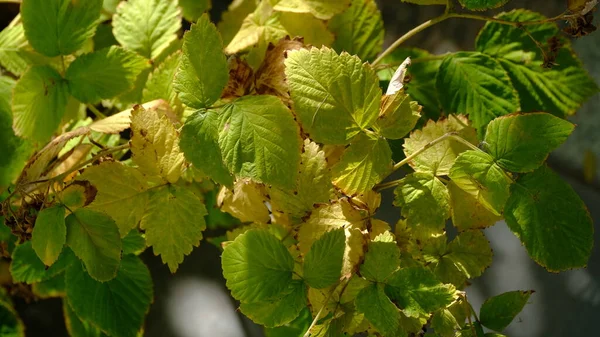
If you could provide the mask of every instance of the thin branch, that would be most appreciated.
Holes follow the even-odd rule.
[[[87,104],[87,108],[95,115],[96,119],[102,119],[106,118],[106,115],[105,115],[96,108],[96,107],[91,104]]]
[[[317,313],[311,324],[308,329],[304,335],[304,337],[310,337],[310,332],[314,327],[319,319],[324,309],[327,305],[328,304],[331,297],[335,291],[339,283],[332,287],[332,289],[320,309]]]

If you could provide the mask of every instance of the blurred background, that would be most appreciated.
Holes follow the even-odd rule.
[[[485,231],[494,251],[494,259],[491,267],[467,289],[468,296],[476,311],[486,298],[508,291],[533,289],[537,292],[530,298],[530,302],[505,332],[509,337],[571,337],[598,336],[597,321],[600,317],[600,253],[597,247],[600,242],[600,229],[595,230],[595,246],[587,268],[555,274],[549,273],[531,260],[517,238],[501,222]],[[204,243],[186,258],[176,274],[172,275],[166,266],[148,250],[141,256],[153,275],[155,299],[146,321],[145,337],[229,337],[262,336],[262,330],[238,312],[234,301],[226,290],[220,267],[220,252],[214,245]],[[600,193],[599,170],[595,164],[600,153],[600,95],[596,95],[570,120],[579,126],[565,144],[551,155],[548,163],[571,184],[587,205],[596,225],[600,219]],[[420,33],[403,46],[417,46],[436,54],[461,50],[473,50],[475,36],[484,23],[479,21],[451,19]],[[378,4],[383,16],[386,32],[385,45],[389,44],[410,29],[428,19],[441,14],[444,6],[420,6],[403,3],[399,0],[378,0]],[[15,304],[27,328],[27,336],[66,336],[60,300],[46,300],[27,304],[18,298]],[[593,78],[600,83],[600,31],[573,41],[574,48]],[[566,0],[511,0],[502,10],[508,10],[519,7],[533,10],[549,16],[561,14],[566,9]],[[391,190],[382,203],[379,217],[393,224],[399,219],[399,211],[391,205]],[[18,4],[0,2],[0,29],[4,28],[18,13]],[[231,0],[214,0],[210,15],[213,22],[218,22]],[[501,10],[484,13],[490,16]]]

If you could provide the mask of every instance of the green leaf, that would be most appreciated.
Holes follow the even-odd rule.
[[[376,282],[384,282],[390,275],[396,271],[400,264],[400,251],[395,242],[388,242],[374,241],[369,243],[367,252],[363,263],[360,268],[361,275],[367,279]]]
[[[69,0],[24,0],[21,6],[21,14],[27,40],[35,50],[47,56],[52,57],[60,55],[69,55],[80,49],[87,40],[93,37],[102,6],[102,0],[73,1]]]
[[[241,312],[253,321],[268,328],[280,326],[289,323],[299,316],[300,312],[307,306],[307,302],[306,285],[300,281],[293,281],[289,286],[284,295],[279,298],[271,300],[248,303],[241,303],[240,308]]]
[[[219,144],[219,114],[214,110],[207,110],[205,111],[199,111],[190,116],[187,120],[181,131],[180,146],[185,156],[193,165],[218,183],[231,187],[233,184],[233,178],[223,160],[223,156]]]
[[[436,87],[442,108],[449,113],[468,114],[475,128],[482,130],[492,120],[496,117],[519,111],[519,98],[507,74],[498,61],[487,55],[475,52],[460,52],[446,56],[439,69],[436,79]]]
[[[112,26],[111,22],[106,22],[108,23],[103,23],[98,25],[94,37],[93,36],[94,51],[102,50],[103,49],[108,48],[114,45],[118,45],[118,41],[116,41],[112,31]]]
[[[490,266],[492,262],[492,250],[488,241],[481,231],[477,230],[462,232],[457,236],[447,245],[445,244],[446,238],[442,237],[438,240],[442,241],[441,246],[432,245],[423,247],[423,255],[425,260],[431,267],[434,272],[443,283],[451,283],[457,287],[462,288],[466,280],[480,276],[486,268]]]
[[[178,51],[170,56],[157,67],[150,74],[143,90],[143,94],[142,101],[146,102],[158,99],[165,99],[173,109],[181,109],[181,101],[179,100],[177,92],[174,90],[173,83],[180,61],[182,54]]]
[[[31,242],[28,241],[15,247],[12,256],[12,261],[10,267],[10,272],[14,282],[23,282],[30,284],[50,279],[64,271],[71,263],[77,259],[73,257],[72,252],[68,249],[64,249],[57,261],[50,267],[46,267],[36,254],[32,247]]]
[[[388,143],[385,138],[379,137],[373,134],[361,134],[353,139],[349,146],[344,152],[340,161],[332,167],[332,183],[348,195],[352,195],[358,192],[365,192],[372,189],[373,186],[381,181],[390,173],[392,165],[392,153]]]
[[[179,5],[183,13],[183,17],[190,22],[196,22],[201,16],[205,12],[211,9],[211,0],[179,0]]]
[[[149,65],[145,59],[134,53],[116,46],[110,46],[112,47],[80,56],[67,68],[66,77],[72,95],[80,101],[84,103],[96,103],[103,99],[109,99],[126,92],[133,88],[136,79],[141,72],[146,69]]]
[[[579,107],[599,90],[597,85],[584,69],[572,50],[569,42],[561,39],[562,46],[557,52],[555,63],[550,69],[543,68],[544,58],[544,53],[536,43],[545,43],[551,38],[559,34],[559,29],[556,24],[550,22],[538,25],[527,25],[527,32],[517,27],[488,22],[480,32],[476,42],[476,49],[497,58],[509,76],[520,97],[521,111],[526,112],[543,111],[551,113],[560,117],[574,114]],[[510,21],[533,21],[547,19],[542,14],[522,9],[498,15],[498,19]]]
[[[29,63],[23,52],[28,47],[28,43],[24,33],[24,29],[22,24],[18,24],[13,26],[9,26],[3,29],[0,33],[0,65],[16,75],[20,75],[26,71],[29,66]]]
[[[388,139],[401,139],[413,129],[421,116],[420,112],[422,108],[416,101],[411,101],[410,96],[399,90],[393,95],[385,95],[383,98],[381,112],[374,127],[381,135]]]
[[[456,319],[452,314],[450,310],[446,309],[440,309],[433,314],[431,320],[431,326],[434,330],[439,336],[446,337],[455,337],[455,330],[460,328],[460,326]]]
[[[108,335],[104,334],[101,330],[90,323],[86,321],[81,320],[75,313],[71,307],[67,302],[67,300],[63,300],[63,314],[65,318],[65,325],[70,336],[73,337],[108,337]]]
[[[297,318],[290,322],[279,327],[273,328],[268,328],[264,329],[265,337],[302,337],[309,327],[313,319],[311,312],[308,308],[304,308],[300,313]]]
[[[315,204],[324,203],[328,202],[332,195],[332,187],[331,180],[324,151],[315,143],[310,141],[310,139],[305,139],[304,144],[304,150],[301,154],[299,171],[294,190],[275,188],[271,188],[269,195],[274,207],[279,208],[295,216],[300,217],[304,216],[307,212],[312,210]]]
[[[501,217],[496,215],[490,211],[472,195],[458,187],[452,180],[446,185],[450,194],[450,205],[452,216],[452,223],[459,231],[463,231],[471,229],[475,229],[486,228],[492,226],[497,222],[501,220]]]
[[[483,11],[500,7],[507,3],[510,0],[460,0],[460,4],[467,9],[475,11]]]
[[[284,245],[273,235],[266,230],[252,229],[239,236],[231,243],[225,247],[222,257],[222,267],[227,286],[231,291],[233,297],[243,303],[248,303],[271,300],[280,296],[288,290],[292,277],[292,273],[294,266],[294,260]]]
[[[334,284],[340,280],[345,247],[345,236],[344,229],[340,228],[327,232],[314,242],[304,260],[304,270],[303,275],[306,282],[310,287],[318,289],[326,288]]]
[[[68,95],[68,88],[65,82],[57,71],[48,66],[36,66],[29,69],[17,82],[14,89],[12,98],[13,126],[16,135],[39,142],[44,143],[52,136],[59,125],[66,108]]]
[[[38,214],[32,234],[31,243],[33,248],[38,256],[46,266],[51,266],[57,260],[61,252],[66,241],[65,208],[61,205],[55,205],[41,210]]]
[[[487,299],[482,306],[480,312],[480,320],[481,324],[489,328],[500,332],[506,328],[523,308],[534,291],[530,290],[531,291],[513,291],[504,293]]]
[[[244,96],[223,107],[220,117],[219,130],[219,143],[225,164],[229,170],[238,176],[251,178],[277,187],[288,188],[292,187],[296,180],[300,157],[300,134],[299,129],[290,110],[276,97],[264,95],[262,96]]]
[[[122,245],[123,255],[131,254],[138,255],[145,250],[146,244],[145,237],[136,229],[132,229],[126,236],[122,238]]]
[[[448,118],[438,120],[437,123],[431,120],[420,130],[416,130],[404,141],[404,152],[407,157],[423,148],[436,139],[443,136],[448,133],[453,132],[464,139],[473,144],[477,144],[477,137],[475,129],[467,125],[468,121],[465,117],[461,116],[450,115]],[[470,148],[464,144],[451,139],[447,139],[431,147],[410,161],[411,167],[418,172],[428,172],[438,176],[448,175],[451,168],[459,154]]]
[[[336,1],[320,0],[269,0],[269,1],[275,10],[286,12],[286,11],[298,13],[311,13],[316,17],[323,20],[329,19],[334,15],[343,11],[350,5],[350,0],[340,0]]]
[[[11,107],[12,92],[16,82],[11,78],[4,76],[0,76],[0,152],[3,156],[0,156],[0,190],[12,183],[15,178],[19,175],[33,151],[32,144],[16,136],[13,129],[13,121]]]
[[[185,161],[184,156],[179,147],[179,134],[171,118],[163,111],[155,109],[145,109],[141,106],[135,106],[131,113],[131,149],[133,162],[137,164],[141,172],[150,176],[159,176],[165,181],[171,183],[177,182],[183,172]]]
[[[117,225],[110,217],[103,213],[84,208],[80,208],[66,218],[67,232],[66,243],[72,249],[76,256],[84,262],[87,270],[91,277],[102,282],[107,281],[115,277],[121,258],[121,241]]]
[[[334,34],[337,37],[331,47],[339,53],[345,51],[353,55],[356,55],[363,60],[372,60],[382,50],[384,35],[384,30],[383,21],[380,13],[374,0],[352,0],[351,6],[342,13],[335,16],[328,22],[328,27]]]
[[[200,109],[207,107],[214,103],[220,96],[228,81],[228,71],[226,58],[222,51],[223,47],[221,39],[214,25],[210,21],[205,13],[184,35],[181,60],[173,84],[175,91],[179,93],[180,100],[189,107]]]
[[[62,272],[46,280],[32,284],[32,293],[36,296],[41,299],[55,298],[62,297],[66,296],[64,278],[65,280],[65,274]],[[75,258],[72,259],[75,261]]]
[[[0,322],[2,322],[1,331],[3,337],[25,337],[25,327],[23,323],[19,317],[15,309],[13,308],[12,303],[2,301],[0,304]]]
[[[361,290],[356,299],[356,307],[357,311],[363,313],[369,322],[380,332],[387,337],[402,336],[407,336],[401,329],[400,322],[400,313],[398,309],[387,296],[385,292],[382,284],[372,284]]]
[[[137,256],[128,255],[123,257],[116,277],[110,281],[102,283],[91,278],[80,263],[73,263],[66,271],[66,289],[68,303],[79,318],[92,324],[112,336],[135,337],[142,327],[145,315],[148,311],[153,298],[152,280],[148,269]],[[90,300],[90,294],[93,294],[93,301]]]
[[[454,300],[456,291],[454,286],[440,283],[433,273],[423,267],[409,267],[400,269],[389,278],[385,290],[386,294],[400,307],[407,316],[412,317],[418,317],[421,315],[427,315],[432,312],[448,305]]]
[[[164,51],[173,41],[177,39],[177,33],[181,27],[181,17],[176,0],[131,0],[121,4],[117,7],[117,11],[113,18],[113,32],[116,39],[121,45],[127,49],[132,50],[149,59],[154,59]]]
[[[381,90],[374,72],[371,67],[365,64],[357,57],[344,53],[338,55],[331,49],[324,47],[319,49],[289,51],[285,64],[287,77],[295,110],[303,126],[304,131],[308,132],[313,140],[327,144],[347,144],[360,132],[373,124],[378,116],[381,97]]]
[[[563,143],[572,132],[575,126],[571,123],[565,120],[546,113],[529,113],[531,114],[512,115],[499,118],[491,122],[488,126],[485,139],[486,148],[496,161],[498,165],[512,172],[530,172],[542,165],[549,153]]]
[[[155,255],[161,255],[162,262],[167,264],[173,274],[186,255],[190,253],[194,246],[198,246],[202,237],[202,232],[206,227],[204,217],[207,212],[200,198],[191,190],[185,187],[169,184],[156,189],[151,192],[145,212],[140,222],[140,228],[145,231],[147,245],[152,246]]]
[[[571,187],[549,168],[544,165],[533,172],[522,176],[518,179],[511,189],[511,195],[507,202],[504,214],[509,227],[523,242],[530,256],[538,263],[550,271],[560,271],[575,268],[585,267],[592,250],[593,242],[593,222],[585,205]]]
[[[402,208],[402,216],[408,219],[409,224],[414,226],[418,225],[430,231],[438,231],[444,228],[445,222],[450,216],[449,197],[448,191],[446,187],[439,179],[428,173],[423,173],[418,172],[407,175],[401,182],[401,185],[395,189],[394,194],[395,194],[394,205]]]
[[[413,3],[419,5],[445,5],[447,4],[447,0],[401,0],[404,2]]]
[[[496,215],[501,215],[505,204],[510,194],[511,177],[499,166],[495,162],[493,157],[481,151],[469,150],[459,155],[454,165],[450,171],[449,176],[457,186],[475,197],[477,201],[483,205],[489,210]]]
[[[118,162],[105,161],[98,165],[89,167],[85,169],[84,173],[77,178],[79,180],[88,181],[98,190],[95,198],[88,208],[108,214],[118,225],[121,236],[125,236],[130,230],[137,226],[144,214],[145,207],[148,200],[148,194],[146,191],[149,187],[144,177],[138,170],[122,164]]]

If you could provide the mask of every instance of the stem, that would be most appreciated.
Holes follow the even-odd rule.
[[[105,115],[96,108],[96,107],[91,104],[87,104],[87,108],[95,115],[96,119],[102,119],[106,118],[106,115]]]
[[[303,337],[310,337],[310,332],[314,327],[319,319],[324,309],[327,305],[331,297],[335,291],[335,290],[339,284],[339,283],[334,286],[333,287],[331,291],[325,300],[324,303],[320,309],[317,313],[311,324],[306,332]]]
[[[383,52],[382,52],[372,64],[374,66],[381,62],[383,58],[387,56],[391,53],[402,44],[409,39],[420,32],[430,27],[451,17],[451,14],[445,13],[440,16],[429,20],[414,28],[402,36],[394,42]]]

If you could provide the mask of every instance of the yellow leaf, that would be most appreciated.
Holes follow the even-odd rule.
[[[253,182],[249,180],[242,179],[235,182],[234,187],[232,191],[223,186],[220,191],[217,197],[217,203],[222,210],[241,220],[243,222],[268,223],[270,219],[269,211],[265,203],[267,201],[265,188],[264,185]]]

